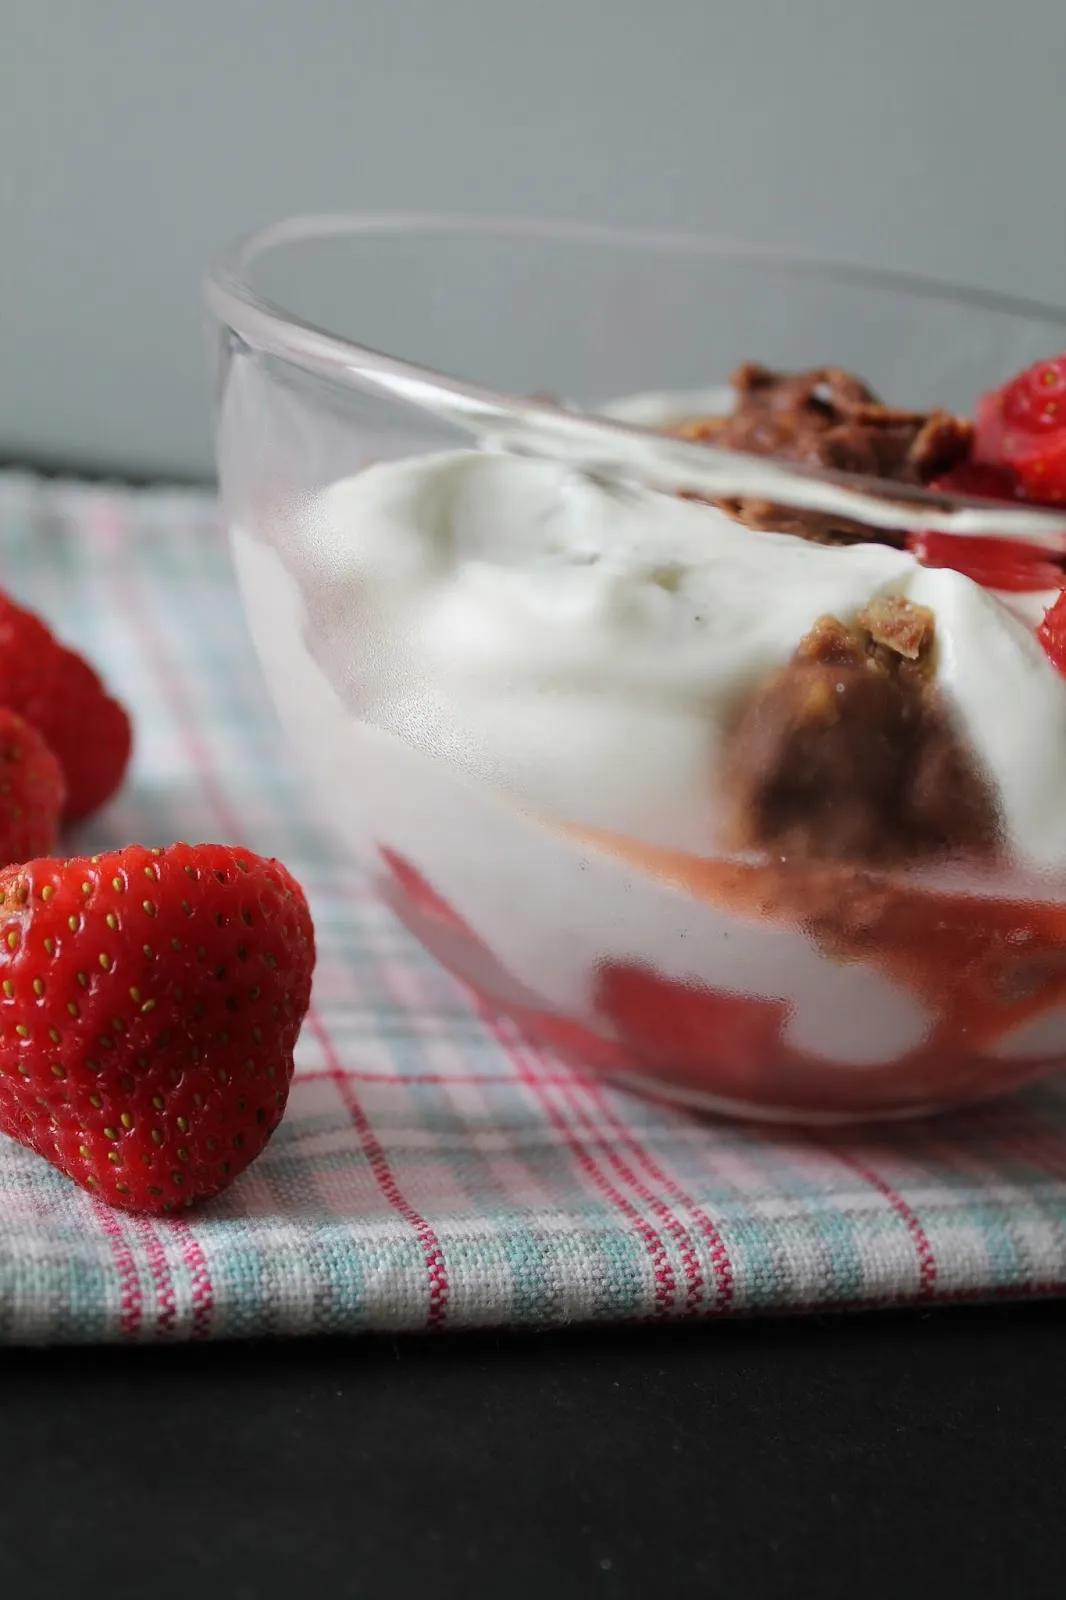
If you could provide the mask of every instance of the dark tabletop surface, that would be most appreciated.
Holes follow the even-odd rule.
[[[5,1351],[0,1358],[0,1435],[6,1469],[0,1500],[0,1597],[108,1594],[114,1600],[187,1596],[549,1596],[925,1596],[944,1592],[1035,1597],[1066,1594],[1065,1304],[908,1314],[530,1335],[87,1351]]]

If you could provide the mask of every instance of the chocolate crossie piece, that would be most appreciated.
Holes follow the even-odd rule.
[[[973,425],[944,411],[921,412],[887,406],[858,378],[840,368],[824,367],[793,374],[776,372],[757,363],[745,363],[730,378],[736,401],[730,415],[690,418],[670,430],[683,438],[908,484],[926,484],[969,456]],[[754,528],[795,533],[819,542],[848,543],[864,540],[900,543],[894,535],[821,513],[788,508],[750,497],[717,501],[728,514]]]
[[[940,854],[990,855],[997,846],[997,816],[989,789],[944,711],[929,672],[934,626],[932,613],[898,596],[876,598],[850,629],[833,617],[823,617],[801,641],[791,661],[754,694],[740,716],[723,753],[728,844],[741,849],[768,849],[783,858],[844,860],[867,864],[896,864]]]

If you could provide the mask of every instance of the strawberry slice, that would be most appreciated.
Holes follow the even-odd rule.
[[[1043,549],[1013,540],[949,534],[922,531],[908,536],[906,546],[925,567],[948,568],[959,572],[985,587],[1012,592],[1031,592],[1057,588],[1066,578],[1066,570]]]
[[[160,851],[133,846],[89,859],[40,859],[0,872],[0,1130],[38,1153],[96,1196],[131,1211],[162,1212],[188,1205],[223,1190],[262,1150],[283,1114],[293,1069],[293,1049],[309,1000],[315,943],[309,911],[298,885],[280,864],[225,846],[176,844]]]
[[[954,569],[985,587],[1014,592],[1030,592],[1059,587],[1066,576],[1066,570],[1043,549],[1014,540],[949,534],[923,530],[907,536],[906,546],[925,567]],[[929,487],[942,492],[1016,503],[1021,489],[1015,473],[1007,466],[972,460],[964,462],[930,483]]]
[[[599,1004],[636,1059],[631,1066],[677,1090],[732,1103],[732,1110],[832,1113],[841,1118],[860,1118],[888,1110],[927,1110],[946,1103],[960,1104],[1009,1091],[1047,1071],[1048,1061],[1002,1059],[935,1039],[903,1057],[857,1070],[799,1052],[785,1043],[782,1034],[786,1008],[782,1002],[715,991],[700,984],[678,982],[643,967],[621,964],[604,967],[598,991]]]
[[[786,1009],[784,1002],[717,991],[698,983],[681,983],[640,964],[606,963],[598,973],[596,1004],[639,1061],[669,1080],[691,1080],[696,1086],[741,1098],[755,1096],[758,1083],[785,1053],[781,1041]]]
[[[1064,566],[1041,547],[1014,540],[938,533],[925,530],[907,536],[906,546],[925,567],[946,568],[959,572],[985,587],[1014,592],[1031,592],[1057,588],[1066,578]],[[1011,466],[972,460],[961,463],[928,485],[941,492],[1016,503],[1022,495],[1022,486]],[[981,405],[986,407],[992,397],[984,396]]]
[[[684,981],[629,963],[603,967],[596,994],[599,1008],[646,1071],[682,1088],[756,1107],[806,1109],[849,1116],[959,1103],[1002,1093],[1040,1076],[1063,1055],[1052,1043],[1045,1058],[1012,1058],[1005,1046],[1018,1028],[1066,1003],[1066,907],[1051,902],[1002,899],[928,886],[838,863],[761,863],[691,856],[611,834],[582,832],[580,838],[683,892],[744,917],[802,929],[833,961],[869,965],[919,998],[930,1012],[929,1033],[919,1046],[894,1059],[856,1071],[797,1049],[784,1035],[785,1002],[715,990],[713,964],[703,980]]]
[[[928,487],[941,492],[963,496],[981,497],[995,500],[1012,501],[1016,499],[1018,487],[1016,477],[1009,467],[970,460],[959,464],[929,483]]]
[[[975,462],[1008,469],[1016,475],[1021,496],[1043,504],[1066,504],[1066,353],[1035,363],[1001,388],[983,395],[978,402],[973,453]]]
[[[864,960],[922,997],[938,1019],[937,1043],[943,1048],[982,1048],[1066,997],[1066,906],[1048,900],[1025,901],[936,888],[909,879],[834,862],[758,862],[695,856],[596,831],[583,831],[579,836],[681,890],[741,916],[801,927],[836,961]]]
[[[62,771],[56,758],[36,729],[10,709],[0,707],[0,866],[43,854],[54,848],[66,791]]]
[[[1015,465],[1023,493],[1030,500],[1048,506],[1066,505],[1066,426],[1057,434],[1049,437],[1034,449],[1016,458]]]
[[[470,988],[491,1014],[507,1014],[536,1044],[545,1045],[571,1065],[603,1069],[621,1063],[618,1045],[591,1030],[584,1023],[553,1010],[543,996],[519,982],[419,870],[394,850],[380,845],[379,853],[391,876],[379,883],[380,894],[401,922],[450,973]]]

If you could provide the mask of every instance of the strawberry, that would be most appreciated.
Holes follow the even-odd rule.
[[[1016,468],[1024,495],[1033,502],[1049,506],[1066,506],[1066,425],[1058,433],[1041,441],[1039,445],[1017,460]]]
[[[598,973],[596,1004],[639,1061],[647,1063],[666,1078],[685,1080],[739,1096],[753,1092],[761,1077],[783,1053],[782,1031],[787,1009],[782,1001],[725,993],[697,983],[685,983],[664,977],[641,964],[606,963]]]
[[[979,397],[974,440],[974,458],[977,463],[1008,469],[1016,476],[1021,496],[1043,504],[1066,504],[1066,352],[1056,357],[1037,362],[1002,387]]]
[[[510,1016],[537,1044],[548,1046],[562,1058],[581,1067],[605,1067],[621,1064],[617,1046],[578,1021],[554,1010],[544,998],[518,981],[450,904],[409,861],[388,847],[380,846],[380,854],[392,877],[379,883],[380,893],[402,923],[451,974],[467,985],[490,1014]]]
[[[177,844],[158,851],[135,845],[93,858],[35,860],[0,872],[0,1129],[46,1158],[91,1193],[125,1209],[161,1213],[220,1192],[260,1153],[283,1114],[293,1069],[293,1049],[309,1000],[315,943],[310,915],[300,887],[280,864],[226,846]]]
[[[1056,588],[1066,580],[1066,568],[1044,549],[1011,539],[938,533],[924,531],[907,536],[906,546],[924,566],[932,568],[949,568],[959,572],[981,585],[1003,591],[1032,592]]]
[[[939,533],[923,530],[907,536],[906,546],[925,567],[955,569],[983,586],[1005,591],[1029,592],[1058,587],[1066,577],[1062,563],[1044,549],[1012,539]],[[962,462],[929,484],[930,488],[947,493],[1010,502],[1025,498],[1022,486],[1014,471],[1007,465],[971,460]],[[998,395],[981,397],[981,413],[988,419],[991,403],[998,399]]]
[[[45,853],[55,847],[65,795],[65,784],[59,763],[38,731],[13,711],[0,707],[0,865]]]
[[[929,482],[928,487],[933,490],[960,496],[989,498],[995,500],[1014,501],[1017,497],[1018,484],[1010,468],[967,459]]]
[[[35,614],[22,608],[0,592],[0,705],[8,706],[37,728],[58,758],[66,779],[65,821],[77,821],[101,805],[117,789],[127,765],[131,744],[130,722],[124,709],[108,694],[93,668],[77,653],[61,644]]]

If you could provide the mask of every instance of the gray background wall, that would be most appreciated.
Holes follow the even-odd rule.
[[[520,211],[709,229],[1066,301],[1066,0],[635,0],[0,0],[0,456],[196,474],[211,470],[198,291],[202,266],[229,236],[293,210],[398,206]]]

